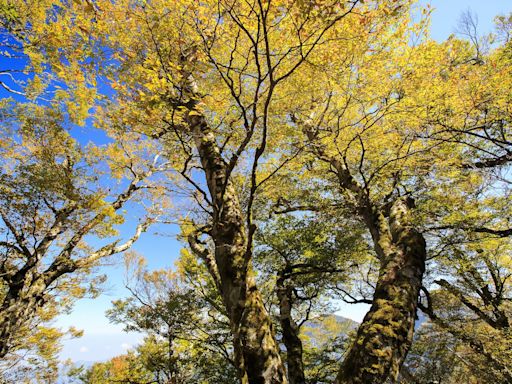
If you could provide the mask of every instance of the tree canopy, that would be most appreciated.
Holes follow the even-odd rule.
[[[135,270],[132,297],[116,302],[109,314],[111,320],[148,334],[138,349],[77,376],[84,382],[205,382],[237,380],[243,384],[326,382],[344,384],[429,380],[425,360],[438,359],[444,366],[439,375],[455,381],[465,371],[477,380],[492,377],[501,382],[512,382],[510,347],[511,208],[510,195],[512,58],[509,16],[497,16],[497,34],[480,38],[470,13],[462,17],[459,36],[436,43],[428,34],[430,9],[410,0],[349,0],[345,1],[269,0],[178,0],[4,0],[0,4],[4,59],[11,67],[2,72],[0,84],[12,97],[2,100],[2,164],[0,202],[2,243],[0,330],[0,357],[31,346],[18,343],[53,302],[64,307],[87,291],[83,284],[104,258],[127,250],[154,221],[179,222],[183,248],[176,272]],[[362,323],[345,337],[329,314],[337,300],[370,305]],[[113,239],[129,208],[140,217],[129,239]],[[103,131],[107,143],[80,143],[73,129]],[[308,341],[312,335],[323,339],[316,327],[326,327],[333,334],[330,342]],[[446,338],[442,349],[431,348],[434,332]],[[214,379],[208,376],[217,363],[226,368]],[[87,242],[90,236],[106,240],[99,248]],[[423,326],[417,322],[420,311],[428,317]],[[445,366],[462,354],[454,369]],[[27,331],[12,328],[23,323]]]

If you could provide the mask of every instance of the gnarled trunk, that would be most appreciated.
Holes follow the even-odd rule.
[[[335,383],[340,384],[381,384],[390,378],[395,381],[412,342],[419,293],[425,268],[426,246],[423,236],[408,224],[409,208],[404,200],[398,200],[392,209],[389,221],[380,213],[366,215],[365,219],[371,230],[376,249],[381,261],[381,265],[372,305],[359,328],[355,340],[343,362]]]
[[[242,383],[259,384],[281,384],[287,382],[283,365],[279,353],[279,348],[272,331],[272,324],[252,275],[251,256],[251,247],[248,243],[245,223],[235,190],[227,175],[227,165],[222,157],[214,136],[203,116],[197,113],[187,115],[187,122],[194,138],[205,175],[213,206],[214,216],[210,234],[215,246],[214,256],[219,276],[221,294],[229,317],[235,346],[235,358]]]
[[[37,255],[29,255],[29,259],[24,266],[14,273],[8,276],[4,276],[4,282],[8,287],[7,292],[0,305],[0,358],[5,357],[11,350],[16,349],[15,338],[21,339],[20,330],[29,325],[33,319],[37,316],[37,312],[47,304],[48,297],[46,295],[48,289],[58,278],[67,273],[75,271],[78,268],[74,261],[67,257],[57,257],[47,269],[42,273],[37,272],[40,259]]]
[[[28,289],[13,287],[8,291],[0,307],[0,358],[4,358],[9,352],[16,349],[16,344],[15,339],[20,336],[20,331],[29,324],[36,315],[38,310],[44,305],[44,294],[39,290],[37,290],[37,283],[35,286]]]
[[[299,336],[299,330],[292,317],[292,292],[290,287],[286,286],[282,278],[278,278],[277,283],[276,292],[279,303],[279,317],[282,330],[282,336],[283,342],[286,348],[287,356],[286,356],[288,380],[290,384],[305,384],[305,380],[303,360],[303,347],[302,342]]]

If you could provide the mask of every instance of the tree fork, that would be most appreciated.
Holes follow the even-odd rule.
[[[227,164],[222,157],[214,136],[203,116],[195,110],[189,113],[186,120],[191,133],[193,135],[211,196],[214,214],[212,226],[209,232],[215,245],[214,256],[220,280],[221,294],[229,316],[234,340],[235,356],[240,378],[243,384],[286,384],[287,380],[279,352],[279,348],[273,333],[272,324],[252,275],[252,270],[245,224],[234,187],[226,177]]]

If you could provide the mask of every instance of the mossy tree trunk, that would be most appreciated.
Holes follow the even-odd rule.
[[[29,327],[32,321],[37,315],[38,311],[47,303],[48,299],[47,295],[48,287],[64,274],[73,272],[76,268],[75,264],[69,259],[61,259],[57,258],[46,271],[40,273],[35,270],[36,263],[28,262],[25,266],[11,276],[7,276],[5,281],[8,283],[8,289],[0,305],[0,358],[4,358],[8,353],[16,350],[20,346],[16,343],[24,337],[25,328]],[[33,254],[31,259],[34,259]]]
[[[196,112],[188,115],[187,122],[195,141],[207,183],[213,209],[213,217],[209,233],[215,246],[214,258],[218,273],[219,287],[230,321],[232,333],[234,338],[235,358],[242,383],[259,384],[279,384],[287,382],[277,343],[274,336],[270,317],[263,304],[262,298],[256,286],[251,266],[252,248],[248,241],[245,222],[235,189],[227,173],[228,165],[222,157],[214,135],[203,116]]]
[[[412,343],[419,296],[426,262],[426,243],[422,234],[414,228],[411,215],[414,204],[414,200],[408,196],[397,196],[392,193],[385,197],[385,201],[374,201],[366,179],[362,185],[352,174],[345,160],[329,154],[324,146],[318,140],[317,131],[307,122],[302,128],[311,144],[311,149],[321,161],[328,164],[330,169],[336,176],[338,189],[346,200],[346,204],[354,209],[367,227],[371,235],[374,248],[380,263],[379,275],[370,309],[358,329],[355,340],[348,351],[335,380],[335,384],[383,384],[389,379],[396,381],[401,367]]]
[[[335,382],[337,384],[383,384],[388,378],[395,381],[412,342],[419,294],[425,269],[426,245],[423,236],[409,224],[410,206],[407,199],[396,199],[389,217],[375,209],[363,215],[371,232],[377,253],[381,261],[379,275],[371,306],[358,330],[355,340],[343,362]]]

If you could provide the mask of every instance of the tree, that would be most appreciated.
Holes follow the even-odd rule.
[[[510,306],[510,285],[508,281],[510,277],[509,263],[505,261],[508,257],[510,242],[494,238],[481,238],[477,240],[472,238],[472,242],[464,244],[456,243],[449,248],[448,255],[450,263],[443,263],[443,268],[449,275],[439,276],[434,280],[435,288],[431,288],[431,292],[424,290],[425,294],[424,301],[420,306],[435,326],[449,335],[465,348],[466,361],[476,361],[469,369],[475,376],[499,378],[503,382],[511,382],[509,366],[510,362],[510,319],[512,314]]]
[[[49,323],[47,313],[43,315],[38,314],[38,319],[32,323],[33,328],[29,330],[22,329],[25,338],[22,344],[23,350],[7,354],[0,362],[0,382],[7,384],[22,383],[26,384],[33,383],[43,384],[56,382],[59,376],[60,363],[59,359],[59,355],[62,345],[62,339],[66,337],[80,337],[82,333],[73,328],[66,332],[56,328]],[[45,308],[47,312],[54,316],[54,311]]]
[[[90,368],[84,371],[80,368],[72,370],[70,373],[71,378],[85,384],[98,384],[117,383],[136,384],[161,383],[155,379],[152,371],[148,370],[140,356],[133,351],[130,351],[123,355],[117,356],[106,362],[93,364]]]
[[[315,78],[313,103],[305,99],[292,116],[298,130],[302,130],[310,153],[317,158],[300,170],[310,172],[313,180],[323,179],[328,186],[323,195],[334,200],[327,206],[341,205],[352,209],[366,226],[371,236],[380,265],[371,307],[343,364],[337,380],[341,383],[383,382],[389,377],[395,380],[412,340],[418,298],[426,268],[428,245],[424,225],[443,218],[431,214],[431,209],[437,200],[446,212],[453,212],[442,197],[429,194],[439,185],[451,186],[467,177],[464,169],[479,156],[493,154],[500,164],[505,164],[507,147],[493,136],[506,138],[510,127],[506,118],[498,124],[495,119],[503,119],[508,112],[499,112],[507,91],[496,83],[493,90],[484,86],[473,89],[474,80],[495,75],[496,61],[488,66],[475,68],[466,60],[473,52],[468,43],[454,39],[439,45],[430,42],[409,46],[407,23],[388,31],[393,38],[367,42],[372,47],[359,57],[355,56],[335,69],[318,62],[311,66]],[[460,88],[468,91],[464,96],[473,101],[466,104],[460,102]],[[484,109],[491,112],[481,119],[482,107],[475,100],[486,99]],[[470,125],[463,131],[453,128],[463,124]],[[297,86],[303,90],[308,85],[300,82]],[[502,204],[506,199],[507,193],[499,198]],[[481,128],[486,134],[477,133]]]
[[[113,302],[113,308],[106,313],[111,322],[125,325],[125,331],[145,332],[155,339],[147,339],[144,345],[153,344],[161,347],[164,341],[166,348],[165,357],[155,352],[149,360],[158,376],[157,381],[177,383],[181,382],[178,364],[178,357],[175,353],[175,340],[181,334],[186,334],[190,319],[196,309],[193,294],[183,287],[171,271],[155,271],[151,273],[144,269],[143,260],[139,258],[131,260],[127,259],[128,263],[136,268],[127,286],[133,296],[125,300],[117,300]]]
[[[137,357],[146,369],[153,374],[156,383],[163,383],[224,382],[232,382],[236,378],[232,352],[229,346],[229,325],[224,314],[217,313],[210,301],[204,299],[184,278],[193,273],[196,286],[204,279],[197,271],[193,272],[197,265],[191,265],[185,254],[180,260],[180,269],[178,273],[167,270],[148,271],[145,267],[143,258],[134,254],[126,257],[128,274],[127,287],[132,294],[128,299],[113,301],[113,308],[107,312],[107,316],[112,322],[124,325],[126,331],[137,331],[147,335],[143,343],[137,347]],[[214,320],[222,318],[224,322]]]
[[[339,365],[352,341],[357,327],[357,323],[348,319],[340,317],[336,315],[319,315],[303,325],[301,332],[301,337],[304,341],[304,359],[306,383],[318,383],[316,384],[331,383],[334,381],[339,370]]]
[[[63,126],[62,113],[57,109],[29,104],[20,104],[4,101],[2,108],[0,191],[1,240],[0,273],[2,290],[0,296],[0,355],[3,359],[8,353],[24,350],[28,346],[27,337],[39,321],[51,319],[71,305],[73,300],[89,293],[95,294],[100,280],[88,278],[97,266],[109,256],[127,250],[148,227],[158,214],[159,204],[151,204],[152,199],[162,195],[163,188],[154,186],[151,176],[167,169],[157,158],[144,160],[140,156],[144,144],[118,138],[117,142],[104,146],[88,145],[84,147],[74,140]],[[124,221],[123,209],[136,200],[149,202],[145,213],[128,239],[114,239],[117,234],[115,226]],[[92,244],[87,241],[90,236],[106,239]],[[121,183],[117,187],[105,183],[106,180],[117,180]],[[135,158],[139,160],[137,165],[132,164]]]
[[[401,372],[401,383],[424,384],[435,382],[444,383],[456,383],[460,382],[475,383],[491,379],[488,377],[479,375],[478,369],[482,366],[480,361],[478,365],[473,365],[467,358],[467,348],[462,344],[445,332],[437,328],[430,323],[425,323],[416,331],[415,338],[409,354]]]
[[[412,1],[263,1],[245,2],[220,0],[203,2],[154,0],[90,1],[46,0],[30,9],[25,1],[2,8],[4,29],[24,58],[24,67],[40,80],[29,83],[38,90],[64,84],[56,99],[61,104],[75,106],[69,118],[81,121],[93,103],[95,124],[115,131],[152,137],[166,148],[166,157],[183,181],[173,180],[190,198],[181,214],[190,251],[207,269],[223,303],[233,339],[234,359],[241,383],[283,383],[287,381],[272,323],[256,281],[252,258],[255,237],[271,210],[290,211],[312,201],[313,209],[338,209],[334,218],[346,215],[365,226],[379,267],[372,291],[371,306],[339,371],[337,383],[382,383],[396,378],[412,342],[418,298],[424,282],[427,265],[427,255],[437,242],[427,236],[428,227],[449,225],[450,214],[454,212],[445,190],[458,184],[483,186],[487,179],[474,176],[476,170],[506,168],[509,157],[510,56],[508,43],[492,52],[475,52],[476,46],[454,37],[438,44],[424,36],[428,18],[412,23]],[[481,199],[474,210],[480,214],[504,205],[506,192],[497,205]],[[459,199],[472,196],[468,189],[462,190]],[[483,227],[502,232],[500,219],[497,227]],[[110,103],[101,98],[108,94],[114,100]],[[358,226],[347,220],[350,230]]]

